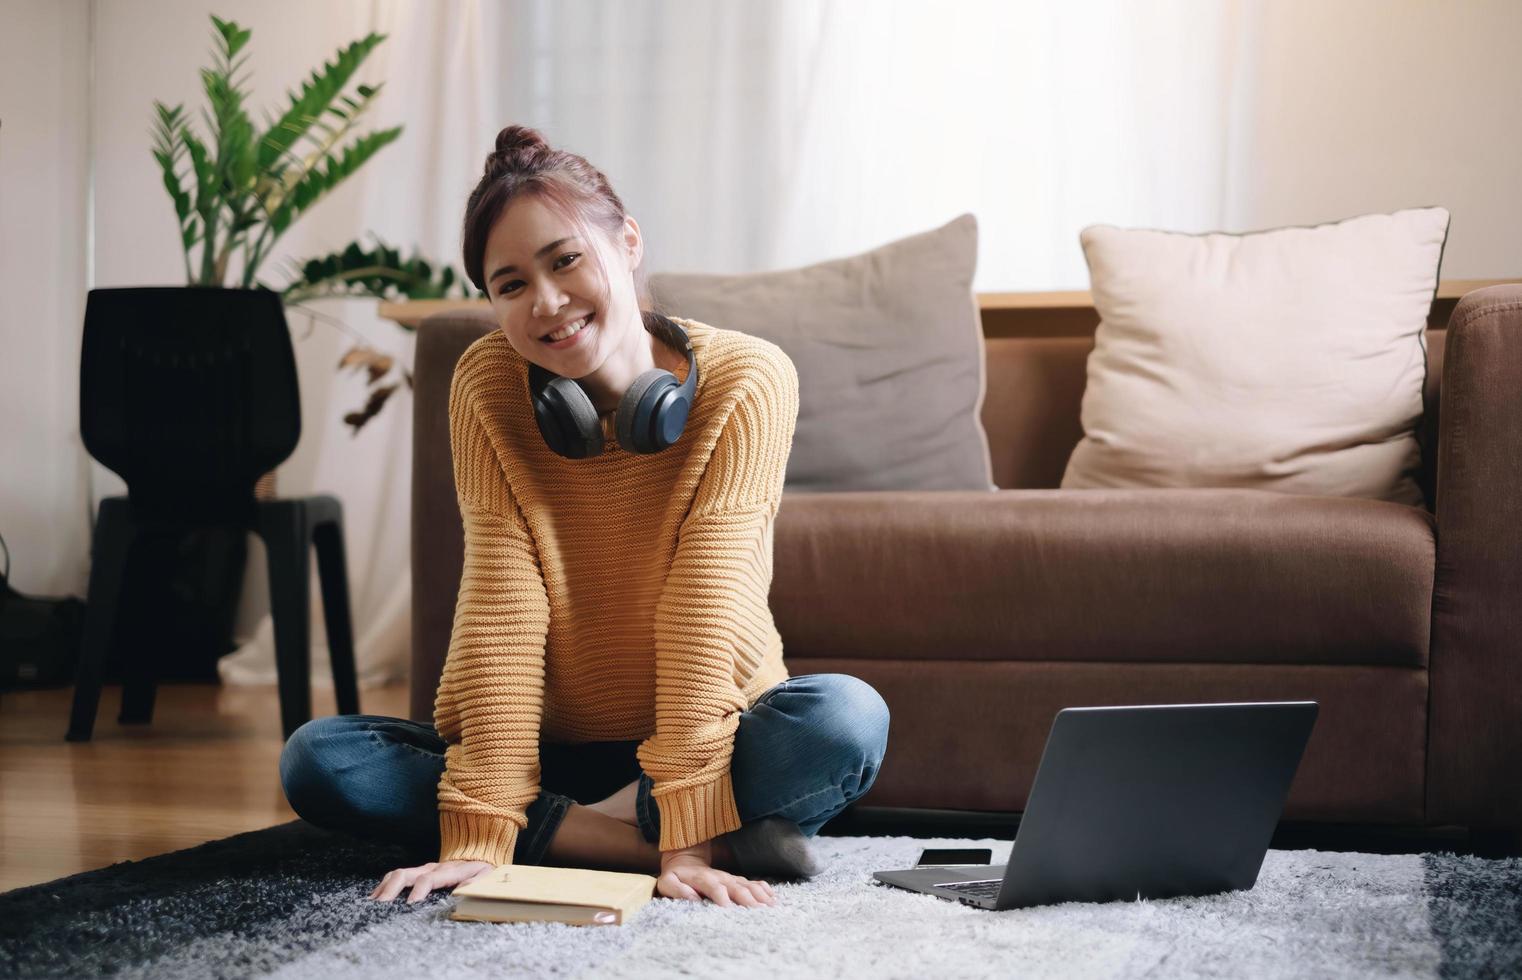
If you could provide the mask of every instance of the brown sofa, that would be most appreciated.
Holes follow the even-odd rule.
[[[1053,716],[1062,706],[1314,698],[1322,709],[1284,814],[1289,820],[1413,826],[1448,825],[1513,832],[1522,827],[1522,286],[1500,286],[1468,293],[1444,330],[1430,330],[1423,483],[1434,511],[1360,499],[1301,497],[1246,490],[1063,491],[1055,489],[1080,432],[1079,408],[1091,338],[992,338],[987,341],[988,391],[983,410],[999,492],[879,492],[785,495],[776,523],[772,607],[792,673],[843,672],[864,678],[882,694],[893,713],[888,758],[863,805],[985,811],[1021,811]],[[492,325],[482,313],[445,313],[423,323],[417,346],[413,504],[414,634],[411,713],[428,721],[447,646],[463,555],[446,420],[449,379],[459,354]]]

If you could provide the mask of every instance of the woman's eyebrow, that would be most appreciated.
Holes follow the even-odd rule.
[[[548,253],[561,245],[574,240],[575,236],[569,236],[552,242],[540,248],[535,254],[536,259],[544,257]],[[496,270],[489,276],[488,281],[493,281],[503,275],[516,271],[516,265],[506,265]]]

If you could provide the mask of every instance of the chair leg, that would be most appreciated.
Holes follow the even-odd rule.
[[[156,695],[159,667],[157,660],[158,647],[150,647],[139,652],[126,667],[126,675],[123,680],[123,694],[118,720],[118,724],[149,724],[152,718]]]
[[[307,524],[303,503],[297,500],[276,500],[259,504],[259,532],[267,548],[270,597],[275,636],[277,673],[283,734],[286,739],[311,717],[309,618],[310,593]]]
[[[138,643],[128,645],[121,652],[124,658],[122,683],[122,697],[117,724],[150,724],[153,714],[162,648],[161,644],[142,637]],[[173,555],[177,531],[166,528],[157,528],[151,532],[139,532],[139,550],[151,544],[155,548]]]
[[[125,496],[102,499],[92,542],[92,555],[81,656],[76,673],[74,697],[66,741],[89,741],[92,736],[101,691],[104,668],[113,638],[127,561],[136,532],[129,501]]]
[[[317,555],[320,584],[338,714],[360,714],[350,603],[347,579],[341,504],[335,497],[318,498],[318,506],[310,508],[316,520],[312,533]]]

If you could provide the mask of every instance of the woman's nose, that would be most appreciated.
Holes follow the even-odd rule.
[[[565,305],[565,299],[563,291],[554,283],[549,283],[538,288],[533,312],[536,316],[547,317],[557,314]]]

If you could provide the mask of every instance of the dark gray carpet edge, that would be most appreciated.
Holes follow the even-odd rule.
[[[244,977],[263,974],[385,919],[429,909],[448,894],[443,892],[415,906],[345,901],[349,914],[339,918],[318,911],[316,899],[345,896],[362,899],[387,871],[431,859],[395,846],[365,843],[297,820],[143,860],[127,862],[0,894],[0,978],[105,977],[144,970],[197,944],[197,975],[212,977]],[[227,943],[204,943],[209,936],[225,937]]]
[[[1450,978],[1513,978],[1522,976],[1522,858],[1493,860],[1472,856],[1441,853],[1422,855],[1431,927],[1442,953],[1441,974]]]

